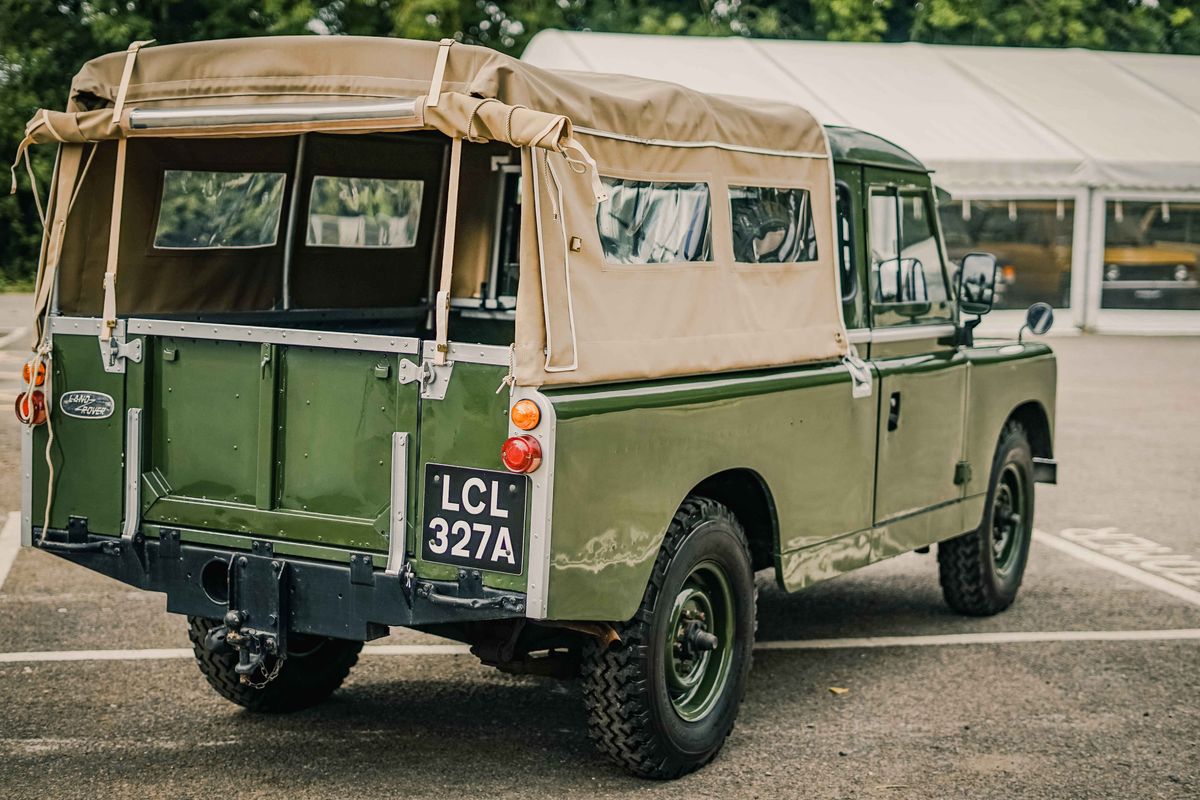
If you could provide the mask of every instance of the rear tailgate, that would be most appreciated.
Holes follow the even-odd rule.
[[[130,433],[142,443],[138,502],[140,531],[154,539],[162,528],[180,528],[184,541],[248,549],[252,538],[274,540],[277,553],[346,562],[351,553],[372,553],[376,569],[408,559],[417,575],[434,580],[458,580],[464,563],[449,553],[439,557],[421,546],[427,519],[438,511],[426,508],[425,472],[446,467],[468,468],[465,474],[482,475],[526,505],[526,477],[503,472],[498,452],[508,433],[508,391],[496,392],[508,370],[508,347],[451,345],[451,365],[437,368],[440,385],[431,388],[421,381],[421,342],[413,338],[152,320],[129,320],[127,338],[142,340],[141,362],[125,360],[123,374],[103,370],[93,321],[59,320],[55,324],[55,397],[67,390],[99,390],[113,396],[114,413],[106,419],[75,420],[54,407],[57,481],[52,528],[66,528],[68,515],[87,516],[91,533],[120,534],[124,515],[122,485],[125,440]],[[476,566],[486,587],[522,591],[526,583],[527,507],[511,509],[514,564],[490,568],[485,557]],[[33,496],[34,524],[40,526],[46,474],[40,458],[35,458]],[[392,497],[402,499],[403,508],[392,513]],[[394,530],[403,537],[396,548],[390,547]],[[128,410],[140,409],[139,421],[130,420]],[[432,360],[432,344],[424,343],[426,360]]]

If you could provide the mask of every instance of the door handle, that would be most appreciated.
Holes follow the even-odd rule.
[[[889,398],[888,417],[887,430],[890,432],[897,430],[899,422],[901,405],[901,399],[900,392],[892,392]]]

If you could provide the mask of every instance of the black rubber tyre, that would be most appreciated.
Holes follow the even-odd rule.
[[[1019,423],[1009,421],[1002,431],[991,469],[984,515],[979,529],[938,544],[939,577],[945,601],[955,611],[970,616],[990,616],[1012,605],[1021,584],[1028,557],[1034,516],[1034,490],[1032,452],[1026,433]]]
[[[361,642],[291,634],[289,638],[289,657],[285,659],[276,677],[261,689],[241,682],[235,670],[238,660],[237,652],[216,654],[204,648],[204,640],[209,631],[221,624],[219,621],[189,616],[189,634],[198,667],[214,690],[224,698],[253,712],[272,713],[286,713],[305,709],[323,701],[341,685],[356,662],[362,647]],[[274,665],[273,659],[268,659],[266,666],[270,670]]]
[[[674,779],[704,766],[716,756],[733,727],[747,685],[755,628],[756,591],[747,540],[739,522],[725,506],[707,499],[691,497],[682,504],[670,524],[640,606],[632,620],[616,627],[621,639],[605,649],[590,642],[583,654],[584,699],[589,715],[589,732],[600,751],[636,777]],[[695,627],[707,632],[711,626],[717,644],[705,648],[695,645]]]

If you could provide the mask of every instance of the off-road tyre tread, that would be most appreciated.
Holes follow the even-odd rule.
[[[971,616],[992,616],[1008,608],[1015,598],[996,593],[989,575],[993,564],[983,553],[985,544],[981,538],[988,535],[989,526],[985,520],[978,529],[938,544],[939,581],[945,601],[950,608],[960,614]],[[997,472],[1003,466],[1002,459],[1016,440],[1024,445],[1026,452],[1030,452],[1029,440],[1024,428],[1019,422],[1010,419],[1002,430],[992,465],[985,514],[990,514]],[[1029,502],[1032,508],[1033,499],[1031,482]]]
[[[209,631],[222,624],[214,620],[189,616],[188,632],[197,665],[209,684],[222,697],[255,713],[289,713],[305,709],[322,702],[341,686],[358,659],[363,643],[344,640],[330,640],[311,656],[285,660],[277,677],[261,689],[242,683],[235,669],[239,659],[236,653],[215,653],[205,648],[204,641]]]
[[[582,665],[585,707],[588,713],[588,733],[598,749],[617,765],[638,777],[661,780],[674,779],[699,769],[713,760],[722,748],[719,744],[702,760],[689,763],[674,762],[649,730],[649,688],[643,665],[648,658],[648,644],[652,630],[652,613],[665,581],[669,567],[684,541],[703,522],[719,518],[737,532],[748,563],[752,563],[748,541],[740,523],[730,510],[718,502],[703,497],[688,497],[681,505],[670,523],[638,611],[629,622],[615,625],[621,640],[605,647],[590,641],[584,648]],[[744,697],[747,681],[743,681],[736,701],[739,706]],[[751,601],[752,614],[756,614],[757,587]],[[732,731],[736,710],[722,740]],[[746,657],[748,670],[752,649],[748,647]],[[756,630],[756,615],[751,630]]]

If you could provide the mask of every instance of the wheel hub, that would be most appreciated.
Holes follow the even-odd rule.
[[[731,660],[734,628],[734,606],[730,586],[722,568],[713,562],[704,562],[693,569],[674,599],[669,627],[667,631],[666,668],[667,690],[676,712],[685,720],[694,721],[705,717],[716,704],[727,682]]]
[[[1001,572],[1007,571],[1013,564],[1021,540],[1025,533],[1026,490],[1024,480],[1014,465],[1008,464],[1000,475],[992,508],[992,551],[996,569]]]

